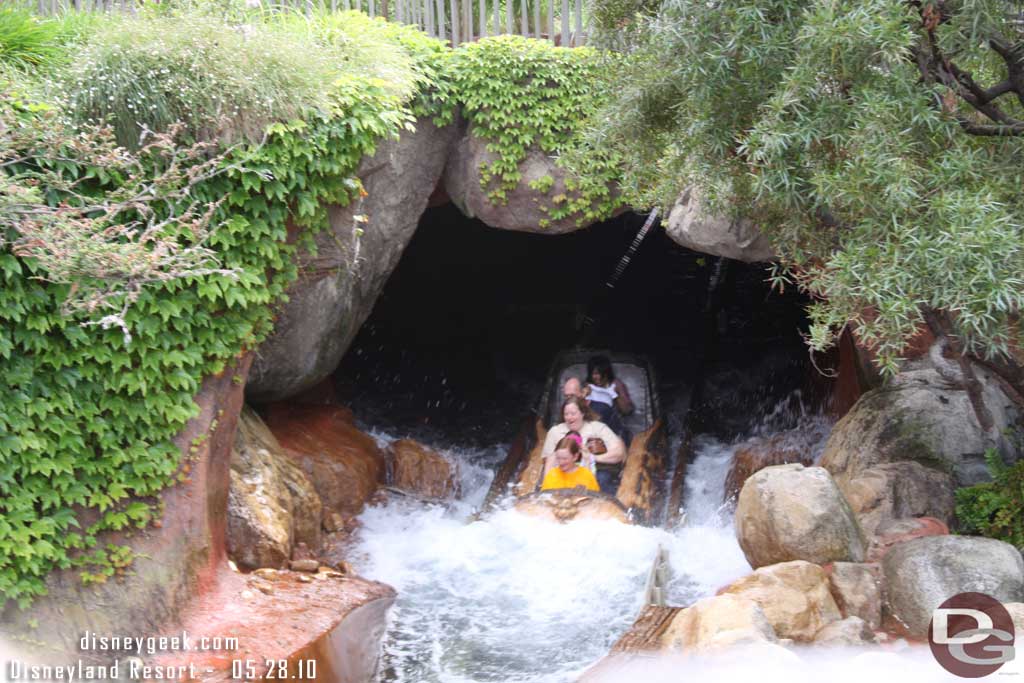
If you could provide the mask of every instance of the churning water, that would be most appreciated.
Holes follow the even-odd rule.
[[[488,488],[494,469],[505,453],[504,445],[485,450],[453,449],[440,451],[460,466],[462,498],[444,506],[398,497],[364,512],[353,559],[362,575],[391,584],[398,592],[385,638],[379,681],[411,683],[562,683],[573,681],[608,652],[613,643],[629,628],[640,609],[646,577],[659,546],[668,550],[673,575],[668,594],[668,604],[687,605],[751,571],[734,536],[731,505],[723,502],[724,481],[736,446],[701,435],[694,442],[694,457],[687,470],[684,523],[672,530],[628,526],[612,521],[578,521],[564,525],[527,517],[507,508],[471,522]],[[664,658],[605,673],[599,680],[609,683],[677,681],[687,679],[801,681],[805,680],[860,681],[898,670],[902,680],[917,682],[944,680],[943,672],[926,651],[851,653],[794,652],[778,649],[705,661],[693,658]],[[827,432],[818,420],[803,430]],[[378,432],[382,442],[392,438]]]

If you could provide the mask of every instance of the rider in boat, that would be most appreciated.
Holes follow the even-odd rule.
[[[582,455],[582,450],[577,440],[570,436],[565,436],[557,443],[554,454],[556,465],[545,476],[541,488],[542,490],[582,488],[592,491],[598,491],[599,487],[594,475],[585,467],[581,467],[577,462]]]
[[[628,444],[631,439],[631,435],[621,419],[633,413],[635,408],[625,384],[615,378],[610,360],[605,356],[593,356],[587,362],[587,378],[589,382],[583,392],[595,413]]]
[[[624,442],[605,424],[596,420],[584,399],[574,396],[565,399],[562,407],[563,423],[555,425],[549,430],[542,449],[547,472],[555,468],[554,454],[558,443],[573,430],[581,435],[585,451],[584,457],[591,456],[596,463],[597,479],[603,492],[615,495],[617,484],[617,478],[621,471],[621,464],[625,459],[626,451]]]

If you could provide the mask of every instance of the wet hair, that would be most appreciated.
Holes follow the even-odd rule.
[[[587,382],[592,381],[593,374],[596,369],[608,382],[610,386],[615,381],[615,377],[610,360],[606,356],[601,355],[591,357],[587,363]]]
[[[574,404],[581,412],[585,421],[595,421],[597,418],[584,398],[577,396],[569,396],[563,402],[560,414],[564,422],[564,412],[566,407],[570,404]]]

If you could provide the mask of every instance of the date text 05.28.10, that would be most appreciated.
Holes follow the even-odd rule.
[[[317,659],[298,659],[294,660],[282,659],[266,659],[262,660],[248,659],[231,660],[231,679],[236,680],[303,680],[310,681],[316,679]]]

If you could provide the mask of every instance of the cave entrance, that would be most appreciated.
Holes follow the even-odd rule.
[[[551,360],[560,351],[587,341],[587,346],[645,354],[652,359],[659,374],[663,397],[700,379],[711,379],[704,407],[698,411],[704,430],[738,434],[760,406],[806,384],[811,368],[801,333],[806,329],[805,298],[795,291],[772,292],[764,264],[746,264],[692,252],[675,244],[660,227],[651,229],[613,290],[605,285],[645,220],[633,212],[567,235],[532,234],[493,229],[447,205],[426,210],[417,230],[375,306],[333,376],[340,397],[367,423],[419,437],[440,437],[450,442],[492,444],[507,441],[536,399]]]

